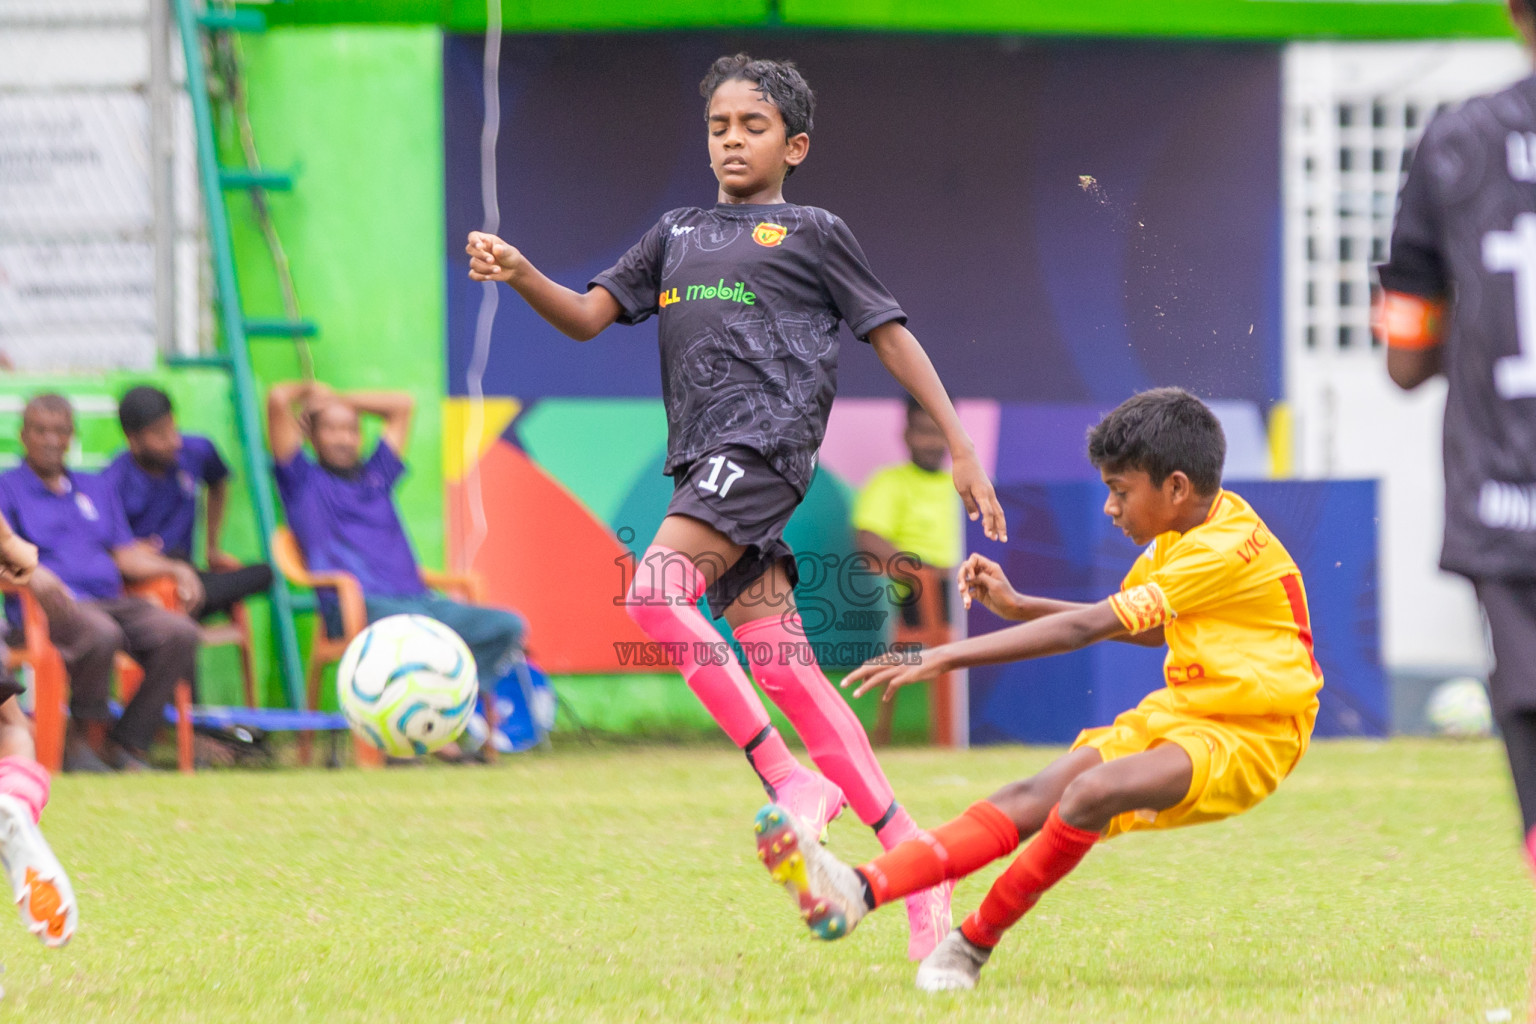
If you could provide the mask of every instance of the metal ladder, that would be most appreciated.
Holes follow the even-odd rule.
[[[209,367],[223,370],[230,374],[236,424],[256,519],[261,557],[271,563],[276,514],[248,342],[253,337],[304,339],[318,332],[314,323],[301,319],[247,317],[243,310],[236,273],[228,213],[222,196],[225,190],[289,191],[293,184],[291,176],[250,167],[220,167],[202,42],[211,32],[262,32],[267,25],[261,12],[250,10],[196,10],[193,0],[170,0],[186,64],[186,87],[191,103],[200,189],[202,193],[223,351],[210,355],[168,358],[169,365]],[[284,578],[276,572],[270,593],[272,620],[276,635],[281,676],[289,707],[304,708],[304,677],[293,613],[302,602],[291,593]],[[313,607],[311,597],[303,605]]]

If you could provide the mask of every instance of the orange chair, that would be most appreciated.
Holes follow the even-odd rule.
[[[46,614],[29,589],[0,584],[0,592],[19,595],[22,610],[24,646],[11,649],[10,661],[13,668],[25,665],[31,666],[34,680],[35,745],[38,762],[53,772],[62,770],[68,706],[68,674],[61,655],[51,641]],[[179,771],[190,774],[194,768],[191,682],[183,680],[177,683],[173,698],[176,713],[176,729]],[[125,654],[119,654],[116,660],[119,679],[119,696],[124,703],[131,700],[143,678],[142,669]],[[130,592],[155,599],[168,592],[174,602],[175,582],[166,576],[130,587]]]
[[[313,590],[330,589],[335,593],[341,612],[342,636],[329,636],[323,617],[317,613],[307,673],[306,708],[317,709],[325,666],[340,660],[350,642],[367,624],[364,596],[355,577],[345,572],[311,572],[295,537],[287,527],[279,527],[272,536],[273,561],[289,584]],[[423,583],[470,603],[481,601],[483,584],[474,575],[457,575],[422,569]],[[354,736],[355,753],[359,766],[376,767],[383,764],[383,754]],[[299,749],[301,762],[309,765],[312,755],[312,733],[300,733]],[[495,729],[494,701],[486,700],[487,722]],[[493,744],[486,743],[487,760],[495,760],[496,752]]]
[[[943,588],[954,585],[948,574],[934,567],[923,566],[916,571],[917,609],[917,625],[910,626],[898,615],[893,642],[900,645],[915,644],[926,649],[950,642],[953,631],[945,613]],[[953,674],[948,673],[931,682],[929,693],[929,715],[930,743],[942,746],[957,746],[953,710]],[[891,701],[881,700],[872,742],[877,745],[885,745],[890,742],[895,703],[894,697]]]

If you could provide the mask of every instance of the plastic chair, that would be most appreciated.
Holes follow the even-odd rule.
[[[69,682],[67,670],[61,655],[51,641],[46,613],[29,589],[0,584],[0,592],[18,595],[22,610],[24,646],[11,649],[10,660],[12,667],[29,666],[33,671],[35,743],[38,762],[54,773],[62,769],[66,730]],[[177,683],[173,695],[176,718],[178,770],[190,774],[194,769],[191,681],[183,680]],[[116,659],[120,699],[125,703],[132,699],[142,681],[143,671],[127,654],[119,653]],[[162,577],[129,587],[129,591],[164,604],[158,595],[168,592],[174,601],[175,583],[168,577]]]
[[[917,625],[909,626],[899,613],[893,639],[895,645],[915,644],[925,649],[949,643],[952,637],[952,628],[945,614],[943,588],[954,584],[947,573],[935,567],[923,566],[915,572],[917,580]],[[950,672],[930,682],[929,699],[929,719],[930,743],[942,746],[955,746],[952,693],[954,682]],[[872,742],[877,745],[889,745],[896,700],[895,696],[890,701],[880,701]]]
[[[341,614],[342,636],[331,637],[323,617],[317,613],[306,679],[306,708],[317,709],[325,666],[339,661],[350,643],[367,625],[366,607],[361,587],[351,574],[339,571],[311,572],[293,533],[287,527],[279,527],[272,536],[272,551],[274,563],[290,585],[316,590],[329,589],[335,593]],[[422,580],[430,587],[454,595],[470,604],[481,601],[483,587],[479,579],[472,575],[458,575],[421,569]],[[354,749],[359,766],[378,767],[384,763],[383,753],[355,736]],[[312,733],[299,733],[300,762],[309,765],[312,755]],[[492,732],[495,727],[493,702],[487,701],[487,719]],[[486,758],[494,762],[497,755],[493,745],[487,743]]]

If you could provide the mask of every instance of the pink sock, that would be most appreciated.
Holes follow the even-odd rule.
[[[786,715],[805,744],[812,759],[825,776],[842,789],[854,811],[863,822],[874,827],[893,813],[894,794],[875,758],[867,736],[859,720],[817,665],[797,613],[785,621],[774,615],[755,620],[735,630],[736,639],[742,643],[756,679],[763,690]],[[896,807],[895,816],[904,817],[906,813]]]
[[[914,821],[901,805],[894,805],[893,812],[887,821],[876,830],[876,836],[883,849],[888,852],[906,840],[916,838],[920,832]]]
[[[659,545],[652,545],[636,568],[636,576],[628,598],[628,613],[653,641],[667,645],[669,655],[696,696],[736,745],[744,749],[755,770],[770,785],[776,785],[799,767],[770,723],[765,707],[734,657],[716,658],[725,643],[695,606],[706,587],[705,578],[685,555]]]
[[[0,794],[16,798],[28,808],[35,824],[39,821],[43,808],[47,805],[50,789],[50,777],[48,771],[34,759],[18,756],[0,758]]]

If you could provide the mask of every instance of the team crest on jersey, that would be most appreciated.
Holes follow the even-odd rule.
[[[776,247],[786,238],[789,232],[787,228],[781,225],[770,222],[760,222],[755,227],[752,234],[753,240],[764,247]]]

